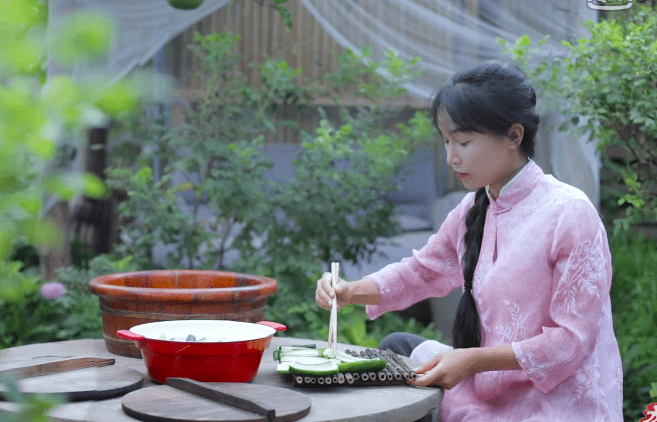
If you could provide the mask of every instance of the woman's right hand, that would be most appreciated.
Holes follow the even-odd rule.
[[[317,286],[315,299],[318,305],[322,308],[330,310],[332,305],[332,298],[337,296],[337,306],[340,307],[349,304],[348,297],[347,299],[349,283],[341,279],[338,282],[337,288],[334,290],[332,286],[332,277],[331,273],[325,272],[321,278],[317,282]]]

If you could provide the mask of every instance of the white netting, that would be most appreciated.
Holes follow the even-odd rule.
[[[501,47],[494,38],[501,37],[511,42],[526,33],[535,41],[550,33],[552,39],[547,45],[547,54],[559,54],[563,52],[560,41],[564,39],[576,39],[588,35],[581,23],[588,19],[596,19],[596,12],[588,8],[585,0],[550,0],[526,2],[514,0],[291,0],[300,2],[339,44],[357,50],[367,45],[372,45],[376,59],[381,59],[388,48],[396,49],[402,58],[420,57],[425,70],[422,77],[415,83],[407,86],[410,92],[421,98],[428,98],[455,71],[468,67],[482,60],[500,58]],[[75,10],[98,11],[115,20],[118,29],[114,46],[100,70],[112,80],[122,77],[138,66],[144,65],[168,42],[191,25],[229,3],[229,0],[205,0],[199,8],[191,11],[183,11],[172,8],[163,0],[50,0],[50,23]],[[599,166],[592,144],[565,138],[563,134],[543,131],[541,141],[546,143],[537,153],[537,162],[560,179],[585,191],[596,205],[599,201]],[[81,76],[88,70],[81,65],[73,71],[73,76]],[[52,74],[58,70],[54,67],[48,71]]]

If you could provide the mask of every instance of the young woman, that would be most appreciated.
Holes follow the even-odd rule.
[[[403,309],[427,297],[444,296],[457,288],[464,289],[453,329],[453,349],[415,335],[397,333],[386,338],[381,346],[425,361],[416,371],[420,376],[410,384],[417,386],[439,385],[446,389],[441,407],[442,421],[622,421],[622,371],[619,351],[613,330],[609,291],[612,277],[611,259],[605,229],[594,206],[583,192],[546,174],[531,160],[539,119],[535,111],[536,95],[528,78],[514,66],[500,62],[487,62],[453,76],[432,100],[433,121],[444,139],[448,164],[452,166],[467,189],[472,190],[448,216],[436,234],[432,235],[425,246],[410,257],[355,282],[341,281],[333,291],[328,273],[318,280],[316,302],[328,310],[335,295],[339,306],[364,303],[370,319],[388,311]]]

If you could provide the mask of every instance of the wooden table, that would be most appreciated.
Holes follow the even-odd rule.
[[[333,386],[329,388],[294,388],[290,379],[275,372],[277,362],[273,360],[273,350],[282,345],[305,344],[317,344],[317,347],[326,347],[326,342],[282,337],[275,336],[269,348],[265,350],[258,374],[253,383],[292,389],[308,395],[312,402],[310,413],[299,421],[306,422],[335,421],[352,421],[393,422],[414,421],[422,418],[434,409],[438,408],[442,399],[442,390],[438,388],[419,388],[407,386],[379,386],[365,387]],[[116,359],[116,365],[122,365],[140,371],[144,376],[144,387],[155,385],[150,380],[143,360],[115,355],[106,351],[103,340],[75,340],[71,341],[27,345],[0,351],[0,360],[20,360],[43,356],[67,358],[78,357],[104,357]],[[76,422],[80,421],[101,422],[133,422],[137,420],[123,413],[120,397],[111,399],[69,403],[56,408],[51,415],[55,422]],[[338,350],[365,350],[361,347],[339,344]],[[14,403],[0,402],[0,409],[13,410]],[[417,366],[408,360],[410,367]]]

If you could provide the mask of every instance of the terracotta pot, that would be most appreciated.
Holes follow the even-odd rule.
[[[150,322],[194,319],[229,320],[255,323],[265,319],[265,314],[267,298],[277,290],[277,283],[274,279],[262,276],[216,271],[184,270],[162,270],[111,274],[92,279],[89,283],[89,291],[99,297],[103,324],[103,334],[107,350],[112,353],[124,356],[141,358],[140,350],[132,341],[121,338],[115,333],[120,330],[128,330],[134,326]]]

